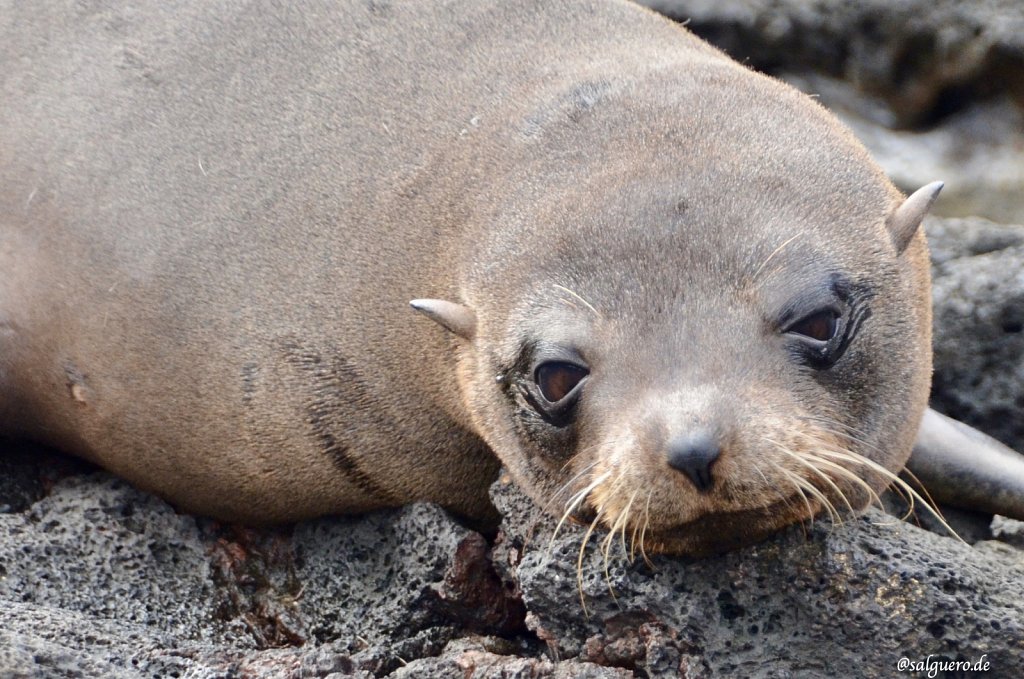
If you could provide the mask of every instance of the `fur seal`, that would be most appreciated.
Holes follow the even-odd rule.
[[[845,128],[807,96],[738,64],[665,18],[621,0],[478,2],[203,3],[151,1],[97,9],[61,2],[10,6],[0,41],[0,425],[7,434],[38,439],[97,462],[188,511],[248,522],[285,521],[431,500],[468,517],[491,518],[487,489],[502,462],[533,499],[552,510],[638,534],[654,549],[696,553],[744,543],[843,502],[862,506],[907,460],[926,404],[931,368],[928,257],[919,223],[941,187],[935,183],[904,200]]]

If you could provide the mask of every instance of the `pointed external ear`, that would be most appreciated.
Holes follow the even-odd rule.
[[[441,299],[417,299],[409,302],[413,309],[420,312],[455,334],[467,340],[472,340],[475,335],[476,327],[476,316],[474,311],[466,306]]]
[[[907,198],[888,218],[886,224],[895,247],[898,253],[902,254],[919,228],[923,219],[935,201],[944,185],[942,181],[937,181],[920,188]]]

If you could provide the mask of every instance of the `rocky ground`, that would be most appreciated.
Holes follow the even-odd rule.
[[[582,534],[568,527],[552,540],[550,523],[507,480],[496,483],[491,493],[504,518],[497,535],[473,533],[434,506],[422,505],[355,518],[332,518],[271,531],[254,531],[178,514],[164,503],[86,465],[30,447],[0,442],[0,677],[739,677],[902,676],[900,658],[989,662],[986,677],[1024,677],[1024,526],[1003,518],[950,513],[967,544],[875,511],[836,527],[824,522],[791,529],[759,545],[711,559],[633,558],[615,543],[605,563],[599,537],[580,554]],[[926,224],[933,253],[936,370],[933,404],[1024,451],[1024,225],[1024,173],[1024,11],[1013,2],[763,0],[652,2],[753,65],[790,78],[842,114],[901,185],[910,189],[938,177],[947,181],[938,216]],[[953,670],[935,676],[969,676]]]

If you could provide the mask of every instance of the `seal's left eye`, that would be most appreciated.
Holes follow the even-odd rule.
[[[551,403],[558,403],[569,395],[588,373],[586,369],[570,363],[562,362],[548,362],[537,367],[535,374],[535,381],[544,399]]]
[[[838,314],[832,310],[826,310],[817,312],[797,322],[789,328],[788,332],[800,335],[821,342],[829,342],[835,337],[838,326]]]

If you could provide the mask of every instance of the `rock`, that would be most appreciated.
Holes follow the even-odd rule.
[[[1024,521],[1020,521],[999,516],[995,516],[991,526],[993,537],[998,540],[1020,549],[1024,550]]]
[[[468,632],[497,632],[513,636],[524,629],[522,604],[505,589],[490,564],[487,541],[480,535],[463,527],[438,507],[422,504],[363,516],[325,519],[286,529],[248,530],[177,514],[167,504],[107,474],[98,472],[64,478],[24,512],[0,514],[0,677],[102,676],[119,677],[187,675],[191,677],[318,677],[340,672],[355,676],[383,676],[416,659],[440,654],[450,640]],[[23,459],[16,475],[31,489],[38,481],[29,462]],[[6,458],[17,467],[18,457]]]
[[[947,186],[935,210],[946,216],[979,215],[1004,222],[1019,222],[1024,214],[1024,29],[1024,5],[1010,0],[964,3],[953,0],[871,0],[864,2],[781,0],[647,0],[644,4],[686,23],[688,27],[744,63],[778,76],[817,98],[848,124],[896,183],[907,192],[940,178]]]
[[[337,517],[298,525],[294,538],[298,567],[296,575],[303,587],[299,605],[309,632],[307,640],[316,643],[328,643],[350,656],[358,667],[380,676],[417,657],[437,655],[451,638],[465,632],[514,634],[523,627],[521,604],[505,592],[489,561],[485,538],[457,524],[445,511],[433,505],[419,504],[391,512],[379,512],[361,517]]]
[[[693,560],[654,556],[649,567],[639,557],[630,564],[617,540],[606,563],[596,536],[586,548],[581,573],[576,567],[584,530],[565,526],[552,542],[553,521],[523,504],[520,492],[511,484],[495,484],[491,494],[503,515],[504,549],[496,550],[495,561],[520,586],[529,615],[528,624],[558,657],[571,657],[624,667],[642,676],[760,676],[764,677],[827,676],[842,666],[862,677],[895,677],[901,657],[923,661],[930,655],[951,660],[987,658],[996,677],[1024,676],[1024,603],[1018,595],[1024,585],[1024,563],[1019,552],[1004,545],[976,550],[951,538],[942,538],[874,511],[836,527],[820,521],[803,531],[799,526],[753,547],[712,558]]]
[[[843,121],[865,145],[894,182],[908,193],[938,178],[947,183],[935,212],[945,216],[982,216],[999,221],[1017,222],[1024,213],[1024,110],[1004,100],[969,103],[964,110],[949,115],[938,124],[920,129],[895,129],[880,121],[887,118],[883,102],[873,104],[848,83],[810,74],[786,72],[778,75],[803,91],[814,95]]]
[[[810,3],[803,0],[641,0],[647,6],[680,21],[739,60],[769,72],[812,70],[853,83],[864,93],[883,98],[894,115],[894,124],[907,127],[933,123],[970,101],[1005,94],[1024,107],[1024,6],[1012,0],[965,3],[954,0],[870,0],[854,3],[826,0]]]
[[[38,500],[46,496],[52,486],[62,477],[74,474],[84,474],[97,468],[85,461],[69,457],[58,452],[30,442],[14,440],[0,437],[0,515],[7,513],[22,512]]]
[[[38,468],[34,463],[31,447],[12,441],[0,440],[0,510],[0,514],[24,511],[33,503],[45,495]]]
[[[1008,105],[1005,101],[973,104],[963,111],[950,116],[940,124],[919,130],[892,129],[860,114],[850,106],[849,88],[822,88],[822,80],[789,79],[805,91],[821,93],[820,100],[848,125],[898,186],[908,193],[938,178],[947,184],[936,212],[945,216],[983,216],[997,221],[1016,222],[1024,215],[1024,110]]]
[[[244,643],[239,631],[227,626],[215,629],[208,624],[216,612],[215,595],[207,554],[194,519],[175,514],[165,503],[104,473],[68,478],[58,483],[50,495],[34,504],[27,513],[0,515],[0,600],[39,605],[51,611],[61,609],[98,619],[113,620],[146,628],[157,634],[189,639]]]
[[[946,275],[945,266],[954,260],[978,256],[1018,247],[1024,246],[1024,226],[997,223],[981,218],[955,219],[943,219],[931,217],[926,219],[925,226],[932,263],[933,278],[940,278]],[[945,331],[944,327],[936,329]]]
[[[413,679],[419,677],[429,677],[439,679],[464,679],[471,676],[475,679],[509,679],[513,678],[532,679],[626,679],[635,675],[626,669],[605,666],[578,660],[553,661],[547,658],[525,657],[514,655],[504,648],[499,652],[495,652],[493,640],[484,640],[469,638],[455,641],[448,645],[439,657],[417,660],[399,669],[390,676],[396,679]]]
[[[1018,450],[1024,450],[1024,328],[1024,226],[1000,225],[976,219],[930,219],[926,226],[933,257],[933,283],[935,368],[932,396],[932,407],[982,430]]]
[[[102,473],[66,478],[27,511],[0,516],[0,676],[220,677],[465,677],[558,677],[795,676],[820,674],[838,666],[857,667],[860,676],[889,676],[899,658],[988,656],[995,677],[1022,673],[1024,563],[1019,552],[1003,543],[980,542],[976,549],[873,514],[829,530],[824,524],[789,531],[762,544],[719,557],[697,561],[653,556],[653,568],[625,561],[616,545],[606,575],[596,536],[585,555],[580,599],[575,569],[582,531],[567,526],[548,547],[552,525],[511,483],[496,483],[492,493],[505,518],[494,552],[503,579],[490,570],[482,537],[461,527],[435,506],[421,505],[360,517],[300,524],[293,532],[232,530],[176,514],[166,504]],[[306,641],[281,636],[282,647],[268,649],[251,616],[271,611],[264,602],[287,599],[295,583],[293,620]],[[516,593],[522,595],[531,636],[502,616],[515,608]],[[479,636],[466,628],[473,625],[502,629],[503,637]]]

